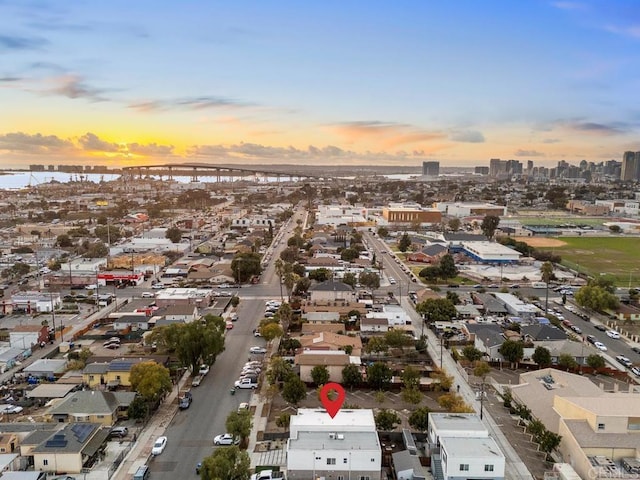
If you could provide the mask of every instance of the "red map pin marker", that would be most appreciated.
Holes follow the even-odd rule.
[[[320,392],[320,398],[323,405],[329,415],[333,418],[337,415],[344,402],[346,394],[344,388],[339,384],[331,381],[323,386]],[[331,391],[336,391],[337,396],[334,400],[330,399],[329,395]]]

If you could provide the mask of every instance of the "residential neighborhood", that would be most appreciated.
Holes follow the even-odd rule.
[[[223,458],[243,467],[237,478],[342,479],[569,479],[640,478],[640,259],[635,252],[640,231],[638,183],[617,180],[612,164],[560,165],[551,172],[532,167],[503,171],[492,159],[493,173],[390,180],[383,176],[337,177],[329,183],[311,172],[304,181],[285,177],[272,182],[159,179],[127,172],[111,182],[77,181],[43,183],[0,192],[0,265],[2,280],[0,347],[1,414],[0,425],[0,478],[131,479],[142,467],[152,479],[197,474],[208,480]],[[345,388],[345,400],[337,416],[329,416],[320,399],[319,390],[332,381]]]

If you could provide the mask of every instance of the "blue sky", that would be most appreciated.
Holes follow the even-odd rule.
[[[639,150],[640,110],[636,101],[640,80],[640,1],[334,1],[312,2],[274,1],[56,1],[0,0],[0,161],[5,165],[36,163],[87,163],[125,165],[193,161],[230,163],[365,164],[419,165],[422,160],[438,160],[446,166],[486,165],[490,158],[533,160],[538,164],[621,159],[624,150]]]

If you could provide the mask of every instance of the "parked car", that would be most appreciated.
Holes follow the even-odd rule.
[[[126,427],[114,427],[110,430],[109,435],[109,437],[115,437],[122,438],[128,435],[128,428]]]
[[[582,332],[582,330],[578,327],[574,325],[571,325],[570,328],[576,333],[581,334]]]
[[[151,286],[152,289],[160,290],[158,289],[164,289],[164,285],[161,283],[156,283]]]
[[[241,377],[239,380],[234,383],[234,387],[237,389],[256,389],[258,385],[256,377]]]
[[[596,341],[595,343],[594,341],[594,346],[600,350],[602,351],[606,351],[608,350],[606,346],[602,343],[598,341]]]
[[[239,404],[238,408],[238,412],[242,412],[242,411],[250,409],[249,408],[249,403],[247,402],[243,402]]]
[[[225,328],[228,330],[233,329],[234,325],[231,321],[227,321],[225,325]]]
[[[640,354],[640,347],[632,347],[631,350],[636,353]]]
[[[257,346],[253,346],[249,348],[249,353],[256,354],[265,354],[267,350],[265,349],[267,348]]]
[[[603,332],[607,331],[607,327],[601,324],[597,324],[593,326],[595,327],[594,328],[600,331],[604,331]]]
[[[636,376],[640,377],[640,368],[635,366],[631,368],[631,372],[635,374]]]
[[[261,337],[261,335],[258,329],[253,329],[253,333],[254,337]]]
[[[192,386],[195,387],[199,386],[201,383],[203,378],[201,375],[197,375],[193,378],[192,382]]]
[[[20,413],[23,411],[23,407],[15,405],[8,405],[4,407],[3,408],[1,412],[1,413],[14,414]]]
[[[144,298],[154,298],[155,296],[156,295],[152,292],[142,292],[141,297]]]
[[[631,367],[634,365],[633,364],[630,359],[622,355],[619,355],[615,357],[618,362],[626,367]]]
[[[586,339],[587,339],[588,342],[594,344],[597,340],[595,336],[591,335],[587,335]]]
[[[208,374],[210,370],[210,366],[209,365],[203,364],[202,366],[201,364],[199,371],[199,375],[203,377],[207,375]]]
[[[167,442],[167,438],[166,436],[162,436],[157,439],[152,448],[151,452],[152,456],[156,456],[162,454],[162,453],[166,447]]]
[[[226,434],[221,434],[214,437],[214,442],[213,440],[214,445],[231,445],[235,444],[235,445],[239,444],[239,439],[234,439],[233,435],[229,433],[224,433]]]
[[[620,334],[617,332],[613,330],[608,330],[606,333],[606,335],[613,339],[620,339]]]

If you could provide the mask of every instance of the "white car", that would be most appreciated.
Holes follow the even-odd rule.
[[[199,375],[203,376],[203,377],[207,375],[209,373],[210,369],[209,365],[203,364],[202,366],[201,364],[199,371]]]
[[[141,297],[142,298],[154,298],[155,296],[156,295],[152,292],[142,292]]]
[[[23,411],[23,407],[14,405],[9,405],[5,407],[4,407],[2,411],[2,413],[12,414],[16,414],[21,412]]]
[[[229,445],[236,444],[236,446],[239,442],[239,439],[234,439],[233,435],[229,433],[224,433],[226,434],[221,434],[214,437],[214,445]]]
[[[395,285],[396,283],[396,282],[395,278],[391,277],[390,276],[388,280],[391,285]]]
[[[606,333],[606,335],[613,339],[620,339],[620,334],[617,332],[613,330],[608,330]]]
[[[200,375],[196,375],[193,379],[192,382],[192,386],[195,387],[199,386],[201,383],[203,379],[204,378]]]
[[[166,436],[162,436],[157,439],[152,448],[151,454],[154,456],[160,455],[164,450],[166,446],[167,442],[167,438]]]
[[[600,350],[602,351],[606,351],[608,350],[606,346],[602,343],[597,341],[595,343],[594,341],[594,346]]]
[[[249,353],[254,354],[265,354],[267,350],[265,349],[267,348],[257,346],[253,346],[249,348]]]
[[[152,289],[161,290],[159,289],[164,289],[164,285],[161,283],[156,283],[151,286]]]
[[[242,411],[250,409],[249,408],[249,403],[247,402],[243,402],[239,404],[238,408],[238,412],[242,412]]]

